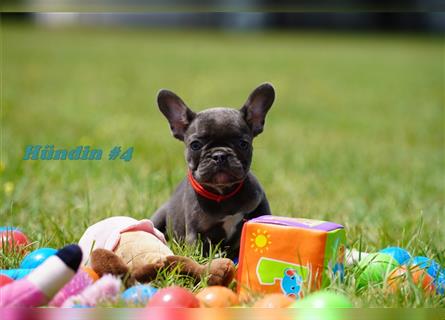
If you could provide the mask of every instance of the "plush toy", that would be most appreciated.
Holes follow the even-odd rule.
[[[208,276],[207,285],[219,285],[228,286],[234,277],[235,269],[233,262],[229,259],[223,258],[214,259],[206,265],[201,265],[187,257],[175,256],[166,244],[163,234],[155,228],[150,220],[144,220],[138,221],[130,217],[112,217],[101,221],[89,227],[81,238],[79,244],[84,254],[83,263],[90,266],[99,276],[110,274],[126,279],[126,285],[132,285],[135,280],[141,283],[146,283],[155,279],[160,270],[177,267],[181,274],[186,274],[198,280]]]

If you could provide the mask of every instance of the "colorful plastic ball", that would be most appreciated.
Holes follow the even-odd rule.
[[[439,264],[435,261],[426,257],[422,256],[417,256],[412,259],[411,264],[411,265],[421,267],[419,268],[425,269],[430,276],[434,278],[435,278],[439,275],[441,268]]]
[[[311,294],[304,298],[296,301],[289,306],[292,308],[305,309],[307,308],[312,309],[335,308],[352,308],[353,306],[349,299],[344,295],[328,291],[320,291],[315,293]]]
[[[296,301],[293,299],[286,295],[278,293],[274,293],[276,294],[268,294],[266,295],[261,299],[255,302],[256,303],[252,306],[255,308],[286,308]]]
[[[51,256],[55,255],[57,252],[57,250],[52,248],[40,248],[38,249],[33,251],[26,255],[21,264],[20,263],[20,268],[25,269],[30,269],[35,268],[41,264],[47,259]]]
[[[186,309],[173,307],[171,308],[154,307],[150,308],[148,307],[143,310],[141,310],[141,314],[140,319],[155,320],[194,320],[198,319],[203,320],[207,320],[208,318],[200,312],[196,313]],[[211,320],[223,320],[216,318],[212,311]]]
[[[443,270],[439,275],[436,280],[436,289],[438,294],[444,295],[445,293],[445,270]]]
[[[74,304],[71,308],[78,309],[82,309],[93,308],[93,307],[85,305],[78,304]]]
[[[149,307],[156,307],[179,308],[199,308],[200,304],[199,300],[189,291],[181,287],[172,286],[157,291],[150,300],[147,305]]]
[[[23,278],[35,269],[2,269],[1,271],[0,269],[0,274],[5,275],[15,280],[18,280]]]
[[[392,271],[390,275],[388,276],[387,281],[389,291],[394,293],[401,289],[402,287],[408,283],[408,279],[412,279],[412,281],[415,285],[419,286],[427,292],[431,293],[435,291],[434,280],[425,270],[418,267],[411,267],[401,266]]]
[[[198,293],[196,294],[196,298],[200,301],[201,307],[214,308],[221,308],[233,306],[239,304],[238,296],[231,290],[225,287],[221,286],[210,286],[203,289]]]
[[[398,262],[390,255],[381,253],[372,253],[367,256],[359,262],[360,273],[357,279],[357,286],[360,288],[368,286],[370,284],[382,284],[388,274],[394,269],[399,266]]]
[[[411,258],[411,257],[410,253],[406,250],[402,248],[398,247],[388,247],[384,249],[379,251],[381,253],[388,254],[392,256],[400,265],[402,265],[408,262]]]
[[[1,274],[0,275],[0,287],[1,287],[8,284],[13,282],[14,280],[11,278],[5,275]]]
[[[0,232],[8,231],[12,231],[15,230],[22,231],[16,227],[8,226],[1,226],[0,228]]]
[[[344,277],[344,264],[342,263],[337,263],[333,266],[332,271],[333,276],[337,276],[343,283]]]
[[[24,249],[22,248],[26,246],[30,243],[29,242],[27,238],[21,231],[17,229],[13,230],[8,230],[1,231],[0,234],[0,247],[3,251],[25,253]]]
[[[300,320],[343,320],[348,318],[348,315],[345,313],[347,308],[352,308],[353,306],[349,299],[343,295],[328,291],[320,291],[309,295],[302,299],[298,300],[288,307],[298,309],[297,317],[296,318]]]
[[[121,294],[121,298],[127,302],[128,303],[137,304],[141,304],[145,305],[152,297],[152,296],[159,290],[149,285],[138,285],[136,286],[130,287]]]

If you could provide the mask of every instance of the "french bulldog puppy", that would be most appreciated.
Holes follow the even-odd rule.
[[[196,113],[189,109],[182,99],[169,90],[160,90],[157,97],[159,109],[167,119],[174,137],[185,143],[185,156],[188,167],[188,175],[179,185],[170,199],[151,217],[155,227],[166,234],[170,228],[175,237],[184,239],[189,243],[193,243],[198,239],[204,240],[204,250],[209,251],[209,244],[220,244],[230,258],[238,256],[242,226],[245,221],[263,215],[270,215],[270,209],[265,193],[256,178],[250,171],[253,150],[252,139],[263,131],[266,114],[274,102],[275,94],[273,86],[267,82],[257,87],[250,95],[241,109],[221,108],[212,108]]]

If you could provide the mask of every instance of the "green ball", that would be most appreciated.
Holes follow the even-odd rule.
[[[296,301],[289,306],[292,308],[304,309],[308,308],[312,309],[317,308],[315,309],[334,308],[352,308],[353,306],[347,297],[341,294],[336,293],[324,290],[326,291],[321,291],[311,294],[308,296]]]
[[[367,256],[359,262],[360,273],[357,279],[357,286],[360,288],[368,286],[370,284],[383,284],[385,279],[390,272],[394,269],[400,265],[391,255],[382,253],[372,253]]]
[[[293,303],[289,307],[295,309],[295,319],[302,320],[340,320],[347,319],[344,308],[352,308],[353,306],[347,297],[343,295],[328,291],[319,291]]]

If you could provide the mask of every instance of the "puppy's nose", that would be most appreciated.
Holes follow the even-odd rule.
[[[217,151],[213,153],[211,157],[218,165],[220,165],[224,164],[227,160],[227,154],[225,152],[221,151]]]

